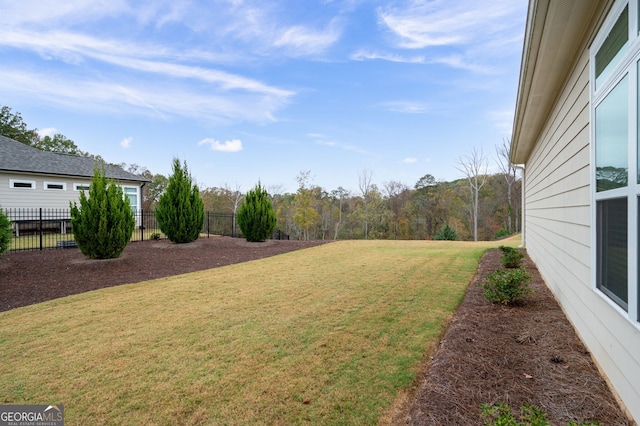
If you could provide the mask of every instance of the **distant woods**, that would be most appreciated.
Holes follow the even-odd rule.
[[[368,170],[352,172],[359,179],[357,191],[350,191],[341,186],[335,189],[326,189],[312,183],[311,171],[301,171],[296,178],[299,186],[295,193],[287,193],[277,186],[264,186],[276,214],[277,228],[295,239],[433,239],[446,228],[447,232],[454,231],[459,240],[489,240],[521,231],[520,215],[521,183],[517,169],[508,160],[509,140],[504,140],[496,148],[496,158],[491,158],[475,148],[458,159],[458,169],[465,175],[460,179],[446,183],[427,173],[416,182],[409,184],[397,181],[375,183],[375,172]],[[98,159],[102,158],[81,151],[73,141],[60,134],[41,137],[36,129],[29,129],[19,113],[13,113],[9,107],[1,107],[0,112],[0,134],[42,150],[89,156]],[[240,187],[207,187],[199,185],[205,211],[236,214],[245,196]],[[151,182],[143,186],[143,209],[154,209],[168,185],[169,178],[161,174],[154,174],[139,164],[118,164],[124,170],[148,178]],[[615,181],[615,173],[606,171],[604,181]],[[498,173],[488,174],[490,163],[497,165]]]

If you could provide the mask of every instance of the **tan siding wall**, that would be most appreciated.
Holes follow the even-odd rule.
[[[88,186],[90,183],[90,179],[73,178],[57,176],[50,176],[27,174],[14,174],[0,173],[0,207],[5,209],[10,208],[38,208],[69,209],[69,201],[79,201],[79,191],[74,191],[74,184],[83,184]],[[28,180],[36,182],[36,189],[19,189],[10,187],[10,179]],[[45,190],[44,187],[45,182],[58,183],[66,183],[66,190]],[[138,182],[123,182],[125,185],[139,188],[141,184]],[[138,197],[138,202],[140,205],[140,197]]]
[[[640,332],[615,306],[593,289],[591,257],[591,208],[590,125],[588,53],[586,50],[566,83],[526,165],[526,244],[528,252],[578,332],[612,385],[634,417],[640,419],[640,355]]]

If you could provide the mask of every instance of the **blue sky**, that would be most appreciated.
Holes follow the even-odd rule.
[[[309,170],[312,183],[330,191],[340,186],[358,193],[358,176],[366,170],[379,187],[392,180],[412,186],[428,172],[443,181],[463,177],[456,167],[459,158],[476,147],[491,157],[490,166],[495,170],[495,146],[511,135],[527,6],[526,0],[341,0],[211,0],[207,1],[65,0],[0,0],[0,103],[20,113],[30,128],[38,128],[42,134],[61,133],[75,141],[79,148],[115,163],[137,163],[156,173],[170,174],[172,157],[184,159],[200,187],[225,186],[247,192],[260,180],[264,186],[295,193],[298,173]]]

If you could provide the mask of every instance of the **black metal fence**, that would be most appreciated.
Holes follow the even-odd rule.
[[[70,213],[70,209],[34,208],[21,208],[17,209],[2,209],[12,223],[13,237],[9,251],[36,250],[76,247],[74,239]],[[209,237],[215,235],[238,237],[239,233],[236,229],[234,214],[230,213],[222,213],[206,212],[202,232],[202,237]],[[131,241],[142,241],[152,239],[156,237],[164,238],[157,224],[154,211],[139,210],[134,213],[136,225]],[[288,239],[288,235],[275,231],[274,235],[276,239]]]

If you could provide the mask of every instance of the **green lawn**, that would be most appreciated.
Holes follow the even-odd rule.
[[[400,394],[412,384],[424,356],[431,351],[460,301],[484,250],[502,244],[518,245],[518,238],[490,243],[411,241],[343,241],[252,262],[87,293],[0,313],[0,403],[64,404],[66,424],[234,424],[377,424]]]

